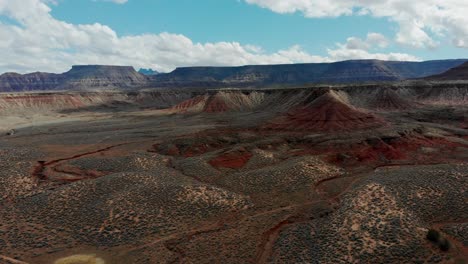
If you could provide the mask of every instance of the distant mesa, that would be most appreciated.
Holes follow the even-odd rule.
[[[452,68],[445,72],[441,74],[430,76],[425,79],[430,80],[437,81],[458,80],[468,80],[468,62],[465,62],[465,63],[459,66]]]
[[[355,60],[327,63],[288,64],[280,65],[256,65],[233,67],[181,67],[170,73],[150,76],[152,84],[158,87],[204,87],[208,88],[239,87],[259,87],[285,85],[324,84],[345,84],[398,81],[409,79],[420,78],[440,73],[468,61],[464,59],[458,60],[441,60],[418,62],[367,60]]]
[[[144,75],[136,72],[134,68],[130,66],[117,66],[95,65],[78,65],[73,67],[70,71],[61,74],[45,73],[39,72],[26,74],[8,73],[0,75],[0,92],[17,91],[56,90],[72,90],[95,89],[125,89],[146,87],[148,84],[148,78]]]
[[[63,88],[74,88],[79,89],[94,88],[125,88],[140,87],[147,84],[148,80],[145,76],[135,71],[134,67],[128,66],[114,66],[92,65],[81,65],[79,66],[73,66],[71,70],[63,74],[65,77],[65,83],[59,86]]]
[[[316,99],[308,105],[294,109],[270,122],[263,127],[267,129],[280,130],[305,131],[346,131],[382,126],[385,121],[374,115],[355,108],[351,105],[335,91],[330,91]]]
[[[61,74],[46,73],[40,72],[36,72],[34,73],[24,74],[24,75],[16,73],[6,73],[0,76],[0,92],[23,91],[50,90],[53,90],[65,81],[65,77]]]
[[[71,70],[65,73],[59,74],[37,72],[28,74],[7,73],[0,75],[0,92],[50,90],[116,89],[163,88],[230,88],[292,86],[314,84],[346,84],[387,82],[421,78],[443,73],[468,61],[464,59],[457,60],[444,60],[417,62],[366,60],[355,60],[327,63],[288,64],[280,65],[254,65],[235,67],[185,67],[179,68],[169,73],[159,73],[151,69],[140,69],[138,73],[133,67],[125,66],[87,65],[73,66]],[[452,73],[441,79],[448,80],[455,78],[466,78],[457,73]]]

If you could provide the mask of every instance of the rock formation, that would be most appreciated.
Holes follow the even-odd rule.
[[[370,60],[356,60],[331,63],[289,64],[281,65],[259,65],[235,67],[192,67],[178,68],[172,72],[156,74],[152,71],[144,70],[140,73],[135,71],[133,67],[123,66],[113,66],[93,65],[73,66],[71,70],[62,74],[42,73],[38,72],[28,74],[6,73],[0,76],[0,92],[47,90],[115,89],[154,88],[215,88],[285,86],[315,84],[349,84],[375,82],[384,82],[426,77],[430,75],[439,74],[451,68],[458,66],[467,61],[462,59],[419,62],[405,62]]]
[[[259,65],[235,67],[186,67],[178,68],[170,73],[151,76],[153,86],[160,87],[253,87],[287,85],[299,85],[316,83],[353,83],[395,81],[423,77],[444,72],[448,69],[466,62],[466,60],[449,60],[418,62],[405,62],[370,60],[354,60],[331,63],[289,64],[281,65]]]
[[[452,68],[445,72],[441,74],[430,76],[426,78],[427,80],[436,81],[463,80],[467,80],[468,82],[468,62],[465,62],[465,63],[459,66]]]
[[[148,78],[145,76],[135,71],[132,67],[120,66],[84,65],[86,66],[73,66],[71,70],[63,74],[41,73],[39,72],[21,75],[16,73],[6,73],[0,76],[0,92],[47,90],[71,90],[94,89],[113,89],[118,88],[123,89],[136,88],[140,88],[148,86]]]
[[[379,126],[384,123],[381,119],[369,113],[357,109],[350,105],[336,92],[330,91],[316,99],[311,104],[291,110],[285,115],[281,116],[264,127],[271,129],[301,131],[333,131],[354,130]]]

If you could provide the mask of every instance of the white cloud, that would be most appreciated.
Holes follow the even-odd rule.
[[[10,24],[0,23],[0,72],[9,71],[16,71],[25,72],[39,69],[45,71],[59,72],[68,70],[71,64],[109,64],[132,65],[137,68],[142,67],[156,69],[160,71],[169,71],[179,66],[266,64],[323,61],[321,57],[309,55],[297,46],[271,53],[266,53],[259,47],[251,45],[242,45],[236,42],[196,43],[182,35],[167,33],[138,35],[132,36],[118,36],[115,31],[107,26],[99,24],[76,25],[57,20],[51,16],[49,7],[46,2],[38,0],[26,0],[18,1],[0,0],[0,15],[5,15],[18,23]]]
[[[328,52],[329,56],[333,58],[338,61],[344,60],[361,59],[375,59],[380,60],[401,61],[420,61],[420,59],[414,56],[404,53],[371,53],[367,50],[355,49],[348,49],[341,46],[336,49],[329,49]]]
[[[15,22],[11,24],[0,23],[0,72],[11,71],[26,72],[38,70],[56,72],[62,72],[68,70],[72,64],[96,64],[131,65],[137,68],[151,68],[161,71],[169,71],[179,66],[222,65],[271,64],[332,61],[350,58],[354,59],[375,57],[379,58],[406,59],[409,55],[396,55],[374,54],[368,51],[371,46],[384,46],[386,39],[382,35],[374,33],[369,34],[366,40],[352,38],[344,45],[328,51],[328,56],[315,56],[308,53],[296,45],[289,48],[270,53],[265,52],[262,48],[252,45],[245,45],[235,42],[195,43],[184,35],[167,33],[126,36],[120,36],[109,27],[101,24],[76,25],[57,20],[51,16],[49,7],[50,1],[30,0],[15,1],[5,0],[0,0],[0,15],[6,15]],[[355,44],[350,43],[354,40]]]
[[[380,48],[386,48],[389,44],[389,42],[387,38],[383,35],[379,33],[369,33],[367,36],[367,42],[371,45],[376,45]]]
[[[424,47],[433,48],[439,44],[434,38],[449,38],[455,46],[463,48],[468,48],[468,8],[468,1],[464,0],[351,0],[244,0],[248,3],[257,5],[261,7],[266,8],[278,13],[290,13],[301,12],[307,17],[313,18],[326,17],[336,17],[346,15],[370,15],[376,17],[385,17],[399,24],[399,31],[396,36],[396,41],[402,44],[409,45],[415,47]]]
[[[366,40],[356,37],[351,37],[347,39],[346,43],[337,43],[336,48],[332,49],[328,49],[328,56],[333,60],[337,61],[341,60],[362,59],[396,60],[398,61],[402,60],[407,61],[419,61],[420,59],[414,56],[404,53],[374,53],[370,51],[380,48],[384,48],[389,45],[389,41],[382,35],[378,33],[368,33]]]
[[[347,49],[360,49],[367,50],[376,46],[379,48],[384,48],[388,46],[389,42],[385,36],[379,33],[375,33],[371,32],[372,33],[368,33],[367,38],[364,40],[360,38],[354,37],[352,37],[348,38],[346,44],[345,44]]]

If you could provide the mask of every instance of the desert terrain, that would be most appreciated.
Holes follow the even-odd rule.
[[[468,252],[468,207],[466,190],[468,186],[468,83],[460,81],[424,83],[414,81],[369,85],[318,85],[282,88],[206,89],[169,89],[126,91],[7,92],[0,94],[0,263],[122,263],[126,264],[163,263],[466,263]]]

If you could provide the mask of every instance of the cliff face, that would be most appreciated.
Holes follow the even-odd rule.
[[[135,71],[133,67],[125,66],[112,66],[90,65],[85,66],[73,66],[71,70],[63,74],[65,76],[66,82],[60,86],[60,88],[69,89],[103,88],[133,88],[145,86],[148,81],[147,77]]]
[[[0,76],[0,91],[21,91],[44,90],[53,89],[59,85],[64,82],[64,76],[57,74],[45,73],[37,72],[35,73],[25,74],[23,75],[15,73],[6,73]]]
[[[97,89],[132,88],[143,87],[147,85],[148,81],[147,77],[135,71],[133,67],[120,66],[85,65],[87,66],[73,66],[71,70],[62,74],[40,73],[34,73],[21,75],[16,73],[7,73],[0,76],[0,91],[6,92],[15,91],[46,90],[66,90]]]
[[[309,83],[354,83],[388,81],[395,81],[414,78],[418,78],[440,73],[457,66],[468,60],[449,60],[418,62],[404,62],[369,60],[355,60],[332,63],[292,64],[286,65],[265,65],[234,67],[200,67],[178,68],[173,72],[150,77],[154,86],[161,87],[252,87],[278,85],[297,85]]]

